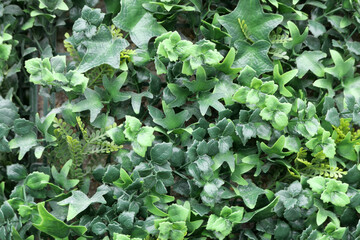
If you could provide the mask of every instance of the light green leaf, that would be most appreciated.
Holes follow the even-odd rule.
[[[86,227],[82,226],[80,226],[68,225],[61,221],[56,218],[47,211],[44,206],[44,202],[37,204],[37,206],[40,218],[41,218],[41,222],[37,223],[32,225],[41,231],[55,238],[65,238],[71,233],[69,232],[73,232],[78,235],[82,235],[87,231]]]
[[[245,40],[248,38],[255,42],[260,40],[264,40],[269,41],[269,35],[272,30],[282,22],[283,18],[281,15],[265,13],[263,11],[259,0],[240,0],[236,8],[230,13],[226,15],[219,17],[219,22],[226,28],[227,32],[231,35],[233,44],[237,40]],[[238,23],[243,21],[247,25],[246,29]],[[246,35],[243,33],[246,32]]]
[[[309,70],[317,76],[319,77],[323,77],[325,73],[324,67],[320,61],[322,59],[326,57],[326,53],[324,53],[320,51],[304,51],[300,56],[296,58],[296,62],[298,70],[299,70],[298,75],[299,78],[302,78]]]
[[[233,67],[238,68],[243,68],[248,66],[255,70],[258,76],[263,73],[273,71],[273,65],[268,56],[268,52],[271,45],[268,41],[262,40],[257,41],[251,45],[247,42],[242,40],[237,40],[234,44],[238,51],[236,55]],[[244,2],[246,1],[241,1]]]
[[[98,188],[96,193],[90,198],[89,198],[81,191],[72,191],[72,196],[63,200],[57,203],[61,206],[69,205],[67,217],[67,221],[69,221],[76,217],[76,216],[87,208],[93,203],[99,203],[106,204],[106,201],[103,196],[104,195],[111,189],[105,185],[103,185]]]
[[[96,35],[91,39],[84,43],[87,48],[86,52],[80,63],[77,70],[81,73],[88,71],[88,70],[103,64],[107,64],[116,69],[119,69],[120,65],[120,52],[126,48],[129,44],[125,39],[119,38],[113,39],[110,30],[105,26],[101,26]],[[101,50],[99,53],[99,48]]]
[[[84,93],[86,100],[81,101],[73,106],[72,109],[73,112],[81,112],[87,110],[91,111],[90,112],[90,121],[93,122],[96,118],[100,112],[103,107],[104,107],[101,101],[101,98],[99,94],[95,91],[89,88],[87,88]]]
[[[13,139],[9,142],[9,146],[11,149],[20,148],[18,159],[21,160],[28,151],[33,147],[37,145],[37,137],[35,133],[34,132],[30,132],[25,135],[21,136],[18,135]]]
[[[130,33],[130,38],[136,45],[140,47],[147,48],[147,44],[151,37],[162,35],[166,30],[161,25],[157,23],[156,19],[148,12],[143,8],[142,4],[149,2],[149,0],[121,0],[121,10],[119,14],[112,20],[115,26]]]

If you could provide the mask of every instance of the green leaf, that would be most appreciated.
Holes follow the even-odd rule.
[[[310,186],[313,191],[320,194],[324,191],[325,187],[326,179],[320,176],[316,177],[314,177],[308,180],[307,181],[307,182]]]
[[[30,132],[31,132],[34,126],[34,123],[24,119],[20,118],[14,121],[14,132],[19,135],[25,135]]]
[[[45,9],[51,12],[55,11],[56,10],[60,10],[65,11],[69,10],[69,8],[63,0],[58,0],[54,1],[50,0],[39,0],[39,8],[41,9]]]
[[[224,95],[217,93],[212,93],[208,92],[206,93],[202,93],[198,99],[198,102],[201,114],[204,116],[210,106],[217,110],[219,112],[220,112],[226,109],[225,108],[222,103],[217,100],[221,99],[223,96]]]
[[[60,173],[56,170],[55,166],[52,166],[51,170],[52,176],[54,179],[56,183],[60,184],[65,190],[69,190],[77,185],[80,181],[81,180],[75,179],[67,179],[70,169],[72,165],[72,160],[68,160],[64,165],[61,170]]]
[[[341,80],[344,78],[348,77],[352,77],[354,73],[354,69],[355,59],[351,57],[345,61],[343,59],[340,54],[336,51],[334,50],[330,50],[330,54],[335,66],[331,68],[325,68],[324,71],[332,75]]]
[[[292,152],[283,152],[283,147],[284,149],[286,139],[284,135],[282,135],[273,145],[272,147],[268,147],[265,143],[262,142],[260,146],[261,146],[261,150],[263,151],[271,157],[278,156],[282,157],[284,156],[288,156],[292,154]]]
[[[328,179],[326,185],[325,189],[322,193],[320,199],[324,201],[323,202],[327,203],[330,202],[336,206],[343,207],[350,203],[350,199],[346,194],[348,188],[348,184],[343,182],[332,179]]]
[[[72,191],[72,196],[63,200],[57,203],[61,206],[69,205],[68,209],[67,220],[68,221],[72,220],[74,218],[80,213],[90,206],[93,203],[99,203],[106,204],[106,201],[103,196],[104,195],[111,189],[105,185],[101,185],[97,190],[95,194],[90,198],[89,198],[81,191]]]
[[[9,128],[13,126],[14,122],[18,117],[19,119],[18,109],[14,103],[12,101],[4,99],[0,97],[0,112],[3,114],[0,114],[0,124],[4,124]]]
[[[148,211],[153,214],[157,216],[163,217],[167,217],[167,214],[159,209],[154,205],[154,203],[160,201],[160,198],[156,196],[151,195],[147,195],[144,200],[144,203],[147,208]]]
[[[121,0],[121,10],[119,14],[112,20],[115,26],[125,31],[129,32],[131,40],[139,47],[143,48],[147,48],[148,41],[154,36],[158,36],[167,31],[162,27],[151,14],[144,9],[142,5],[150,1],[146,0]]]
[[[99,94],[95,91],[89,88],[87,88],[84,93],[86,100],[81,101],[76,104],[72,107],[72,111],[75,112],[81,112],[87,110],[91,111],[90,112],[90,122],[93,122],[101,111],[102,108],[104,107],[101,101],[101,98]]]
[[[293,96],[291,92],[285,87],[285,83],[286,84],[289,82],[297,75],[298,71],[297,69],[292,70],[288,72],[281,74],[280,73],[279,69],[279,65],[275,65],[273,73],[273,77],[275,82],[279,85],[279,93],[286,97],[291,97]]]
[[[124,101],[130,98],[131,96],[130,94],[119,91],[124,84],[127,78],[128,74],[128,72],[122,72],[118,77],[113,80],[111,80],[106,77],[103,78],[103,84],[105,88],[109,93],[111,97],[114,102]]]
[[[189,209],[177,204],[173,204],[168,208],[168,212],[169,220],[172,222],[187,221],[187,220],[190,216],[190,209]]]
[[[40,230],[40,231],[45,233],[55,238],[65,238],[72,232],[73,232],[78,235],[83,235],[87,230],[85,226],[78,226],[68,225],[61,221],[56,218],[47,211],[44,206],[44,202],[37,204],[39,215],[41,219],[41,223],[33,223],[33,226]]]
[[[334,107],[328,110],[326,114],[325,119],[327,121],[333,125],[338,126],[340,125],[340,121],[339,114],[336,108]]]
[[[196,80],[190,81],[188,80],[184,80],[183,82],[186,87],[192,92],[194,93],[203,91],[207,91],[213,88],[215,85],[217,81],[217,79],[206,80],[207,78],[206,73],[203,67],[201,66],[197,68],[196,76]]]
[[[302,34],[301,35],[298,28],[293,22],[289,21],[288,20],[287,24],[289,31],[290,29],[290,33],[292,40],[293,41],[285,43],[284,46],[288,48],[294,48],[295,46],[304,42],[307,37],[309,29],[307,26]]]
[[[147,108],[149,108],[149,112],[155,123],[169,130],[175,129],[183,125],[190,117],[189,111],[185,110],[178,113],[177,113],[164,102],[163,100],[162,105],[164,113],[164,114],[158,109],[154,107],[150,106]],[[165,113],[165,118],[164,116]]]
[[[254,42],[261,40],[269,41],[269,35],[272,30],[282,22],[283,18],[281,15],[274,14],[264,13],[260,4],[259,0],[250,0],[246,1],[242,0],[238,2],[237,7],[230,13],[226,15],[219,17],[219,22],[226,28],[227,32],[231,35],[233,44],[237,40],[247,40],[247,38]],[[242,20],[246,24],[247,28],[241,27],[240,23]]]
[[[320,51],[304,51],[300,56],[296,58],[296,62],[298,70],[299,70],[298,75],[299,78],[302,78],[309,70],[313,73],[318,77],[323,77],[325,73],[324,67],[320,61],[322,59],[326,57],[326,53],[324,53]]]
[[[50,176],[44,173],[35,171],[37,172],[32,172],[32,173],[28,175],[25,181],[26,186],[34,190],[40,190],[47,186],[48,182],[49,184]]]
[[[253,212],[248,212],[246,213],[241,221],[241,223],[246,223],[252,220],[254,221],[258,221],[262,219],[264,219],[270,217],[275,214],[273,211],[274,208],[279,201],[279,199],[277,196],[276,198],[272,200],[269,204]]]
[[[235,57],[235,61],[234,62],[233,67],[238,68],[243,68],[248,66],[255,70],[257,75],[267,72],[273,71],[273,65],[268,56],[268,52],[271,45],[268,41],[262,40],[257,41],[251,45],[247,42],[242,40],[237,40],[234,44],[238,51]],[[241,1],[244,2],[246,1]]]
[[[157,144],[152,148],[150,152],[151,160],[155,163],[159,165],[162,165],[166,163],[171,159],[173,150],[172,149],[172,144],[170,143],[161,143]]]
[[[219,239],[223,239],[232,232],[232,224],[230,220],[220,217],[217,216],[213,214],[211,214],[208,220],[206,227],[207,230],[210,230],[215,231],[215,236]]]
[[[12,46],[13,45],[7,44],[0,44],[0,59],[5,60],[5,61],[8,60],[9,57],[11,52]]]
[[[21,136],[18,135],[13,139],[9,142],[9,147],[12,149],[16,148],[20,148],[18,159],[21,160],[28,151],[33,147],[37,145],[37,137],[35,133],[34,132],[30,132],[25,135]]]
[[[119,38],[113,39],[110,30],[105,26],[101,26],[96,35],[91,39],[84,43],[87,48],[86,52],[79,65],[77,70],[81,73],[88,71],[88,70],[103,64],[107,64],[116,69],[119,69],[120,65],[120,52],[126,48],[129,44],[125,39]],[[99,53],[99,48],[101,50]]]
[[[180,87],[177,84],[173,83],[169,83],[167,86],[172,94],[175,96],[175,100],[174,100],[167,105],[170,107],[179,107],[186,103],[187,99],[187,98],[191,93],[188,89]]]
[[[263,194],[266,192],[264,190],[258,187],[253,183],[249,180],[247,180],[248,184],[248,185],[243,186],[239,186],[237,187],[239,191],[239,195],[242,199],[247,207],[251,209],[254,209],[256,205],[259,195]]]
[[[215,155],[213,159],[214,163],[212,166],[212,168],[215,172],[225,161],[227,163],[229,167],[231,172],[234,172],[235,170],[235,159],[234,155],[232,151],[227,151],[223,153],[217,153],[219,154]]]
[[[241,70],[241,68],[232,68],[232,66],[234,63],[236,52],[235,48],[231,47],[229,51],[226,56],[222,62],[215,65],[215,68],[218,70],[230,75],[236,74],[240,72]]]
[[[20,181],[26,178],[27,174],[27,170],[26,170],[25,166],[18,164],[13,164],[6,167],[6,173],[9,179],[9,180],[16,181]]]

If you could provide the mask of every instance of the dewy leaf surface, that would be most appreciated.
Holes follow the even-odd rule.
[[[244,33],[244,29],[241,28],[239,22],[243,21],[247,26],[247,34],[250,39],[254,42],[261,40],[269,41],[269,35],[272,30],[282,22],[283,18],[281,15],[264,13],[260,4],[260,0],[240,0],[236,8],[230,13],[226,15],[219,17],[219,22],[226,28],[227,32],[231,35],[233,44],[237,40],[246,40],[247,38]]]

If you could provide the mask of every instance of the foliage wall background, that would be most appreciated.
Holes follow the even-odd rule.
[[[207,1],[155,0],[87,1],[45,0],[23,1],[8,0],[0,3],[0,140],[0,239],[7,239],[261,239],[357,239],[360,235],[359,215],[360,85],[358,62],[360,55],[359,30],[360,6],[359,0],[273,0]],[[57,43],[65,31],[64,43]],[[62,44],[68,53],[60,53]]]

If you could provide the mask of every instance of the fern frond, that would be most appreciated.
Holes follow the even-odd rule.
[[[280,48],[276,48],[272,51],[268,51],[270,52],[268,53],[273,55],[273,59],[283,59],[288,60],[289,58],[289,56],[287,56],[287,52],[283,50]]]
[[[81,60],[80,57],[78,53],[72,44],[68,41],[66,40],[71,36],[67,33],[65,33],[65,40],[63,41],[64,47],[66,50],[74,60],[79,61]]]
[[[340,118],[340,123],[339,127],[337,127],[333,125],[334,131],[336,132],[337,136],[336,140],[335,138],[335,143],[338,143],[345,139],[345,137],[350,130],[350,120],[342,118]]]
[[[111,25],[109,28],[109,29],[111,32],[113,38],[123,38],[123,34],[121,33],[121,29],[118,28],[117,29],[115,25]]]
[[[317,175],[323,176],[328,178],[332,178],[337,179],[342,177],[347,174],[347,171],[344,171],[343,169],[336,167],[331,167],[330,165],[326,164],[315,164],[317,165],[313,165],[308,168],[307,168],[305,172],[313,176],[319,176]]]
[[[76,117],[77,123],[80,129],[84,140],[87,142],[89,141],[89,137],[87,131],[85,127],[85,124],[82,122],[80,117],[78,116]]]
[[[274,44],[281,44],[292,41],[292,37],[291,39],[287,34],[274,34],[271,38],[271,43]]]
[[[250,37],[249,33],[248,32],[248,27],[245,21],[246,20],[240,20],[242,19],[238,18],[238,22],[241,30],[246,39],[252,43],[254,43],[254,42]]]

